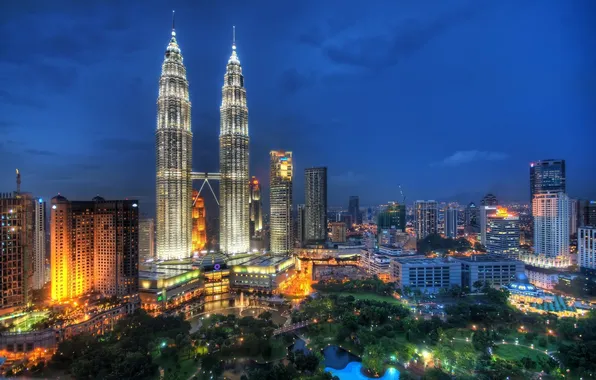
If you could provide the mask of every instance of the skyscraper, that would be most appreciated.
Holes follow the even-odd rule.
[[[350,196],[349,200],[349,204],[348,211],[351,216],[352,214],[352,219],[353,223],[358,224],[362,224],[362,215],[360,211],[359,197],[357,196]],[[348,226],[346,227],[350,227],[352,226]]]
[[[231,255],[248,252],[250,245],[249,216],[249,146],[248,113],[242,68],[236,52],[236,46],[234,37],[231,56],[228,61],[222,92],[222,104],[220,108],[220,171],[221,175],[220,184],[220,248],[223,253]]]
[[[42,289],[46,282],[46,227],[47,223],[46,212],[46,202],[39,198],[33,202],[34,211],[33,236],[34,241],[33,252],[33,270],[32,289]]]
[[[293,167],[292,152],[274,151],[270,151],[270,240],[271,250],[273,254],[287,254],[291,253],[294,245],[292,230],[292,191]]]
[[[296,240],[301,247],[306,241],[306,225],[305,227],[306,219],[306,208],[305,204],[298,204],[297,207],[297,218],[296,225],[297,223],[296,229],[297,233]]]
[[[327,167],[318,167],[316,168],[309,168],[305,169],[305,194],[306,204],[305,215],[306,241],[312,243],[321,243],[325,241],[327,237]]]
[[[535,195],[550,192],[554,193],[561,192],[566,193],[566,179],[565,160],[558,160],[549,159],[533,162],[530,165],[530,200],[533,200]]]
[[[262,204],[261,195],[261,187],[260,183],[257,178],[253,176],[250,181],[250,196],[249,200],[250,204],[249,208],[250,222],[250,237],[254,236],[262,230],[263,226]]]
[[[437,233],[438,215],[438,205],[436,201],[432,200],[427,201],[420,200],[416,201],[414,206],[415,218],[415,226],[416,238],[419,240],[423,239],[428,235]]]
[[[596,227],[596,200],[579,200],[578,209],[578,227],[589,226]]]
[[[487,238],[488,220],[489,216],[494,215],[497,211],[497,205],[485,205],[483,204],[480,208],[479,217],[480,215],[479,229],[480,227],[480,243],[486,247],[487,242]]]
[[[486,245],[487,253],[492,254],[500,254],[512,257],[517,257],[519,252],[520,238],[520,233],[519,216],[509,213],[507,209],[499,207],[494,214],[488,215],[486,238]]]
[[[458,209],[454,207],[449,206],[445,211],[445,233],[446,237],[453,238],[457,238],[458,215]]]
[[[51,296],[53,300],[63,300],[73,298],[94,291],[98,292],[106,296],[124,296],[138,291],[138,257],[139,232],[138,205],[136,200],[125,200],[107,201],[100,197],[96,197],[91,201],[69,201],[64,197],[59,195],[53,198],[50,216],[51,244]]]
[[[593,270],[596,269],[596,227],[580,227],[578,230],[578,263],[581,269],[589,269]]]
[[[193,190],[192,203],[192,250],[193,254],[202,251],[205,247],[207,243],[206,224],[206,213],[204,201],[204,198],[200,196],[198,190]]]
[[[166,51],[159,83],[159,87],[156,140],[156,158],[157,174],[156,178],[157,232],[157,258],[164,260],[187,257],[191,254],[192,230],[191,207],[192,181],[191,174],[192,162],[191,104],[189,100],[189,88],[180,48],[177,43],[175,31],[172,27],[172,35]]]
[[[464,218],[465,227],[469,227],[473,229],[477,229],[479,225],[479,210],[475,203],[471,202],[465,209]]]
[[[395,229],[402,232],[405,232],[406,224],[405,213],[406,215],[406,209],[405,205],[401,205],[395,202],[389,202],[389,205],[377,215],[377,230],[379,233],[383,230]]]
[[[553,257],[569,254],[569,198],[565,193],[561,192],[550,193],[535,194],[533,199],[532,208],[534,219],[534,243],[535,253]]]
[[[343,222],[332,222],[334,223],[330,223],[331,229],[331,241],[334,243],[345,243],[346,241],[346,224]]]
[[[151,259],[155,259],[155,223],[154,219],[150,218],[143,218],[139,220],[139,262],[145,262]]]
[[[1,222],[0,229],[0,310],[8,308],[24,306],[28,302],[31,277],[34,242],[34,232],[33,225],[34,221],[33,200],[28,194],[23,194],[18,192],[0,194],[0,218]]]
[[[569,199],[569,232],[570,236],[576,234],[577,232],[579,217],[579,206],[580,204],[578,199]]]

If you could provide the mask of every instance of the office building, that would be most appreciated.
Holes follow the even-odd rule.
[[[250,247],[250,222],[249,207],[250,203],[249,186],[249,142],[248,113],[242,68],[236,50],[235,40],[232,46],[232,53],[228,61],[222,91],[222,103],[220,109],[220,189],[220,249],[225,254],[232,255],[248,252]]]
[[[466,208],[464,212],[464,228],[469,228],[472,230],[477,230],[479,226],[479,208],[472,201]]]
[[[19,186],[17,192],[0,194],[0,218],[1,222],[0,229],[0,314],[25,305],[29,302],[29,298],[32,278],[35,241],[34,220],[34,201],[31,196],[20,192],[20,175],[17,174]]]
[[[360,211],[360,207],[359,198],[358,196],[350,196],[349,200],[348,213],[352,216],[352,220],[354,224],[358,224],[358,225],[362,224],[362,215]],[[347,227],[351,227],[351,225],[346,225]]]
[[[207,243],[206,220],[206,214],[204,198],[200,196],[198,191],[193,189],[192,202],[192,251],[195,255],[205,249]]]
[[[462,286],[473,290],[473,284],[477,281],[484,283],[488,282],[492,286],[497,287],[505,285],[515,281],[519,274],[524,274],[524,263],[518,260],[500,255],[474,255],[467,257],[459,257],[454,260],[461,263]]]
[[[175,259],[189,257],[191,253],[192,233],[191,203],[192,187],[192,180],[191,176],[192,158],[191,105],[189,98],[189,90],[185,67],[174,29],[172,29],[172,35],[166,50],[159,82],[159,94],[157,102],[158,109],[156,139],[156,151],[157,161],[156,179],[157,257],[162,260]]]
[[[306,202],[305,219],[305,225],[306,231],[305,238],[308,243],[321,243],[325,242],[327,235],[327,167],[318,167],[305,169],[305,198]]]
[[[293,234],[292,211],[293,193],[292,195],[293,177],[293,159],[292,152],[276,151],[271,151],[270,154],[270,248],[273,254],[280,254],[282,255],[291,253],[294,245]]]
[[[494,195],[490,193],[486,195],[485,196],[481,201],[481,205],[484,206],[496,206],[498,205],[498,201],[495,195]]]
[[[480,234],[480,241],[482,245],[487,246],[487,239],[488,219],[490,216],[495,214],[497,210],[497,205],[483,205],[479,207],[480,224],[479,222]]]
[[[416,238],[419,240],[423,239],[429,235],[437,233],[438,217],[438,206],[436,201],[432,200],[426,201],[419,200],[414,203],[415,221],[415,226]]]
[[[458,216],[458,209],[450,206],[445,211],[445,236],[449,238],[457,238]]]
[[[534,221],[534,249],[536,254],[545,255],[551,257],[569,254],[569,199],[567,195],[561,191],[557,193],[541,193],[534,195],[532,206]]]
[[[138,289],[138,259],[139,232],[138,206],[136,200],[127,200],[107,201],[100,197],[96,197],[91,201],[69,201],[64,197],[60,195],[53,198],[50,216],[51,244],[51,298],[56,301],[71,299],[94,291],[106,296],[123,296],[136,293]]]
[[[260,183],[257,178],[253,176],[250,181],[250,190],[249,194],[250,196],[249,200],[250,204],[249,206],[250,224],[250,236],[253,237],[257,235],[262,231],[263,227],[263,215],[262,208],[261,191],[261,187]]]
[[[509,212],[506,208],[499,207],[495,213],[488,216],[486,238],[486,248],[488,254],[497,254],[504,255],[515,258],[519,255],[520,237],[520,231],[519,216]]]
[[[150,218],[141,218],[139,221],[139,261],[142,263],[151,260],[155,260],[155,224],[154,219]]]
[[[588,226],[590,227],[580,227],[578,230],[578,263],[580,268],[593,270],[596,269],[596,227]]]
[[[46,207],[46,202],[40,198],[33,201],[34,216],[33,229],[33,237],[34,241],[33,250],[33,268],[32,289],[42,289],[46,282],[46,232],[47,228]]]
[[[297,207],[296,230],[296,240],[299,247],[305,244],[306,238],[306,208],[305,204],[298,204]]]
[[[530,199],[533,200],[536,194],[543,194],[548,192],[553,193],[561,192],[566,193],[566,181],[565,160],[558,160],[549,159],[533,162],[530,165]]]
[[[596,201],[592,200],[580,200],[578,206],[578,227],[589,226],[596,227]]]
[[[330,222],[331,230],[331,241],[334,243],[345,243],[346,241],[346,224],[342,222],[332,222],[331,224]]]
[[[406,212],[406,208],[405,205],[394,202],[389,202],[388,206],[377,215],[377,231],[384,230],[388,230],[393,229],[401,231],[405,231],[406,225],[406,220],[405,216]]]
[[[580,203],[578,199],[569,199],[569,232],[570,236],[575,235],[577,232],[578,224],[580,215],[579,213],[579,209]]]
[[[391,260],[389,264],[392,279],[395,279],[396,284],[400,289],[408,288],[412,290],[418,290],[423,293],[437,293],[442,289],[448,289],[456,285],[460,286],[462,277],[461,270],[461,264],[455,261],[448,259],[408,258]]]

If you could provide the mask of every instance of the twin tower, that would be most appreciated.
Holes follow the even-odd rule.
[[[189,98],[189,87],[180,47],[177,42],[175,30],[173,26],[171,38],[166,50],[159,85],[156,139],[156,198],[157,260],[185,259],[191,255],[192,243],[192,150],[191,105]],[[231,55],[228,61],[224,81],[220,111],[220,200],[220,251],[229,255],[248,252],[250,247],[249,216],[249,152],[248,111],[241,65],[236,52],[235,37]]]

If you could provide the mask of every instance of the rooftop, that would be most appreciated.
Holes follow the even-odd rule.
[[[520,261],[506,256],[501,255],[481,254],[482,255],[460,256],[453,258],[459,261],[470,262],[516,262]]]

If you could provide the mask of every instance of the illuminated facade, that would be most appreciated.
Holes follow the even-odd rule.
[[[579,228],[578,233],[578,254],[579,258],[578,263],[581,268],[592,269],[596,269],[596,227],[590,227],[583,227]]]
[[[202,251],[205,247],[207,242],[206,227],[206,217],[204,200],[199,194],[197,190],[193,190],[192,199],[193,199],[192,208],[192,252],[195,253]]]
[[[562,192],[551,193],[535,194],[532,204],[532,208],[534,219],[534,243],[535,253],[552,257],[569,254],[569,197]]]
[[[220,219],[220,250],[225,254],[232,255],[248,252],[250,245],[249,216],[249,148],[248,111],[246,103],[246,93],[241,65],[236,52],[235,40],[232,47],[232,53],[228,61],[222,91],[222,103],[220,109]]]
[[[68,201],[65,197],[58,195],[52,199],[50,218],[51,264],[51,298],[56,301],[71,299],[95,291],[107,296],[122,296],[134,293],[138,290],[138,210],[137,202],[132,200],[118,201],[107,201],[97,196],[91,201]]]
[[[249,205],[250,213],[250,235],[254,236],[262,231],[263,225],[262,205],[261,194],[261,187],[259,182],[257,178],[253,176],[250,181],[250,207]]]
[[[176,34],[173,28],[171,38],[166,50],[159,84],[159,88],[156,139],[157,173],[156,177],[157,231],[157,258],[165,260],[186,257],[190,256],[192,245],[192,227],[191,208],[192,180],[191,176],[192,156],[191,107],[189,99],[189,88],[182,56],[176,38]]]
[[[415,202],[414,208],[415,214],[415,227],[416,237],[418,240],[423,239],[428,235],[437,233],[438,215],[438,206],[437,202],[433,200],[425,201],[420,200]]]
[[[155,224],[154,219],[150,218],[143,218],[139,220],[139,262],[145,262],[149,260],[155,259]]]
[[[496,213],[488,216],[486,238],[486,248],[488,254],[499,254],[511,257],[518,257],[519,253],[520,237],[520,231],[519,216],[509,213],[507,209],[499,207]]]
[[[550,192],[566,192],[566,177],[565,160],[556,160],[549,159],[530,163],[530,200],[533,201],[535,195]]]
[[[23,306],[28,302],[28,298],[31,278],[34,241],[33,236],[33,200],[29,194],[16,193],[0,194],[0,271],[0,314],[6,309]]]
[[[334,243],[345,243],[346,241],[346,224],[343,222],[332,222],[334,223],[330,223],[331,229],[331,241]]]
[[[33,250],[33,268],[32,289],[42,289],[46,282],[46,227],[47,223],[46,214],[46,202],[39,198],[33,202],[34,213],[33,236],[34,241]]]
[[[327,167],[319,167],[317,168],[309,168],[305,169],[305,198],[306,202],[305,209],[305,240],[309,243],[320,243],[325,242],[327,235]]]
[[[288,254],[292,252],[293,242],[292,203],[293,199],[292,189],[293,181],[293,159],[292,152],[276,151],[270,151],[270,236],[271,252],[274,254]]]

